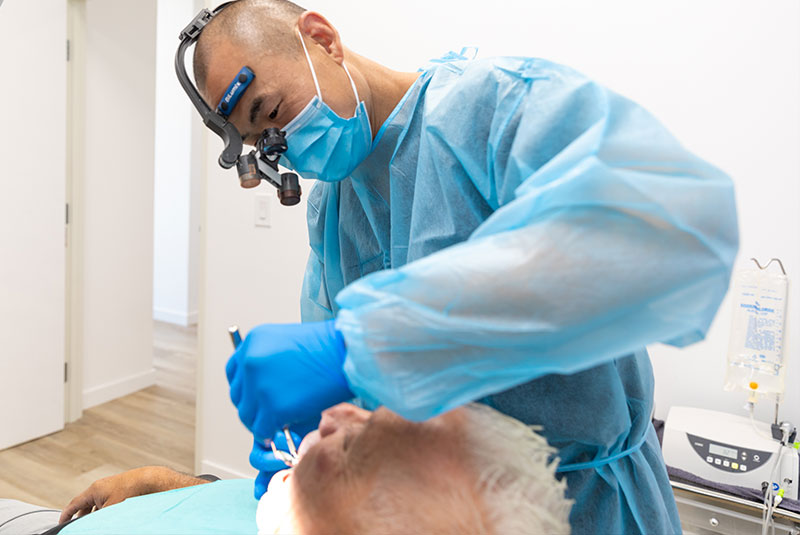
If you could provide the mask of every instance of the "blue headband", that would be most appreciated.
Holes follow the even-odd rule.
[[[229,85],[217,107],[217,112],[227,118],[233,111],[239,100],[254,78],[254,73],[246,66],[244,66]]]

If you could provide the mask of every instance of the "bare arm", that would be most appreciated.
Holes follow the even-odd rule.
[[[98,509],[121,502],[130,497],[154,493],[207,483],[207,480],[183,474],[165,467],[157,466],[146,466],[97,480],[79,495],[72,499],[62,512],[58,523],[69,521],[76,513],[80,517]]]

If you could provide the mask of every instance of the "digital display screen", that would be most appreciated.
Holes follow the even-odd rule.
[[[729,458],[736,459],[738,458],[738,450],[710,443],[709,446],[709,453],[714,454],[721,455]]]

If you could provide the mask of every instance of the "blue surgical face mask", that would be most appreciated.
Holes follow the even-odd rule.
[[[349,79],[355,96],[356,104],[355,113],[352,118],[345,119],[337,115],[322,99],[320,89],[314,68],[302,36],[298,32],[316,88],[317,93],[299,114],[284,127],[288,148],[283,155],[287,165],[305,178],[313,178],[330,182],[341,180],[349,176],[352,172],[369,154],[372,143],[372,133],[365,105],[359,98],[355,84],[344,62],[342,64]]]

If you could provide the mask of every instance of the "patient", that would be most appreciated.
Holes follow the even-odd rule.
[[[300,461],[295,468],[276,473],[255,512],[251,479],[210,483],[205,480],[179,474],[163,467],[144,467],[98,481],[70,502],[60,516],[60,522],[79,516],[59,533],[160,533],[195,532],[328,534],[455,533],[503,534],[510,533],[569,533],[569,501],[564,498],[565,484],[554,479],[555,460],[548,462],[553,450],[528,427],[485,406],[473,403],[421,423],[410,422],[384,408],[371,413],[349,404],[340,404],[325,411],[318,430],[309,434],[300,445]],[[142,497],[108,508],[134,495]],[[0,516],[0,534],[4,532],[4,517]],[[212,496],[204,504],[202,495]],[[94,509],[103,509],[86,517]]]

